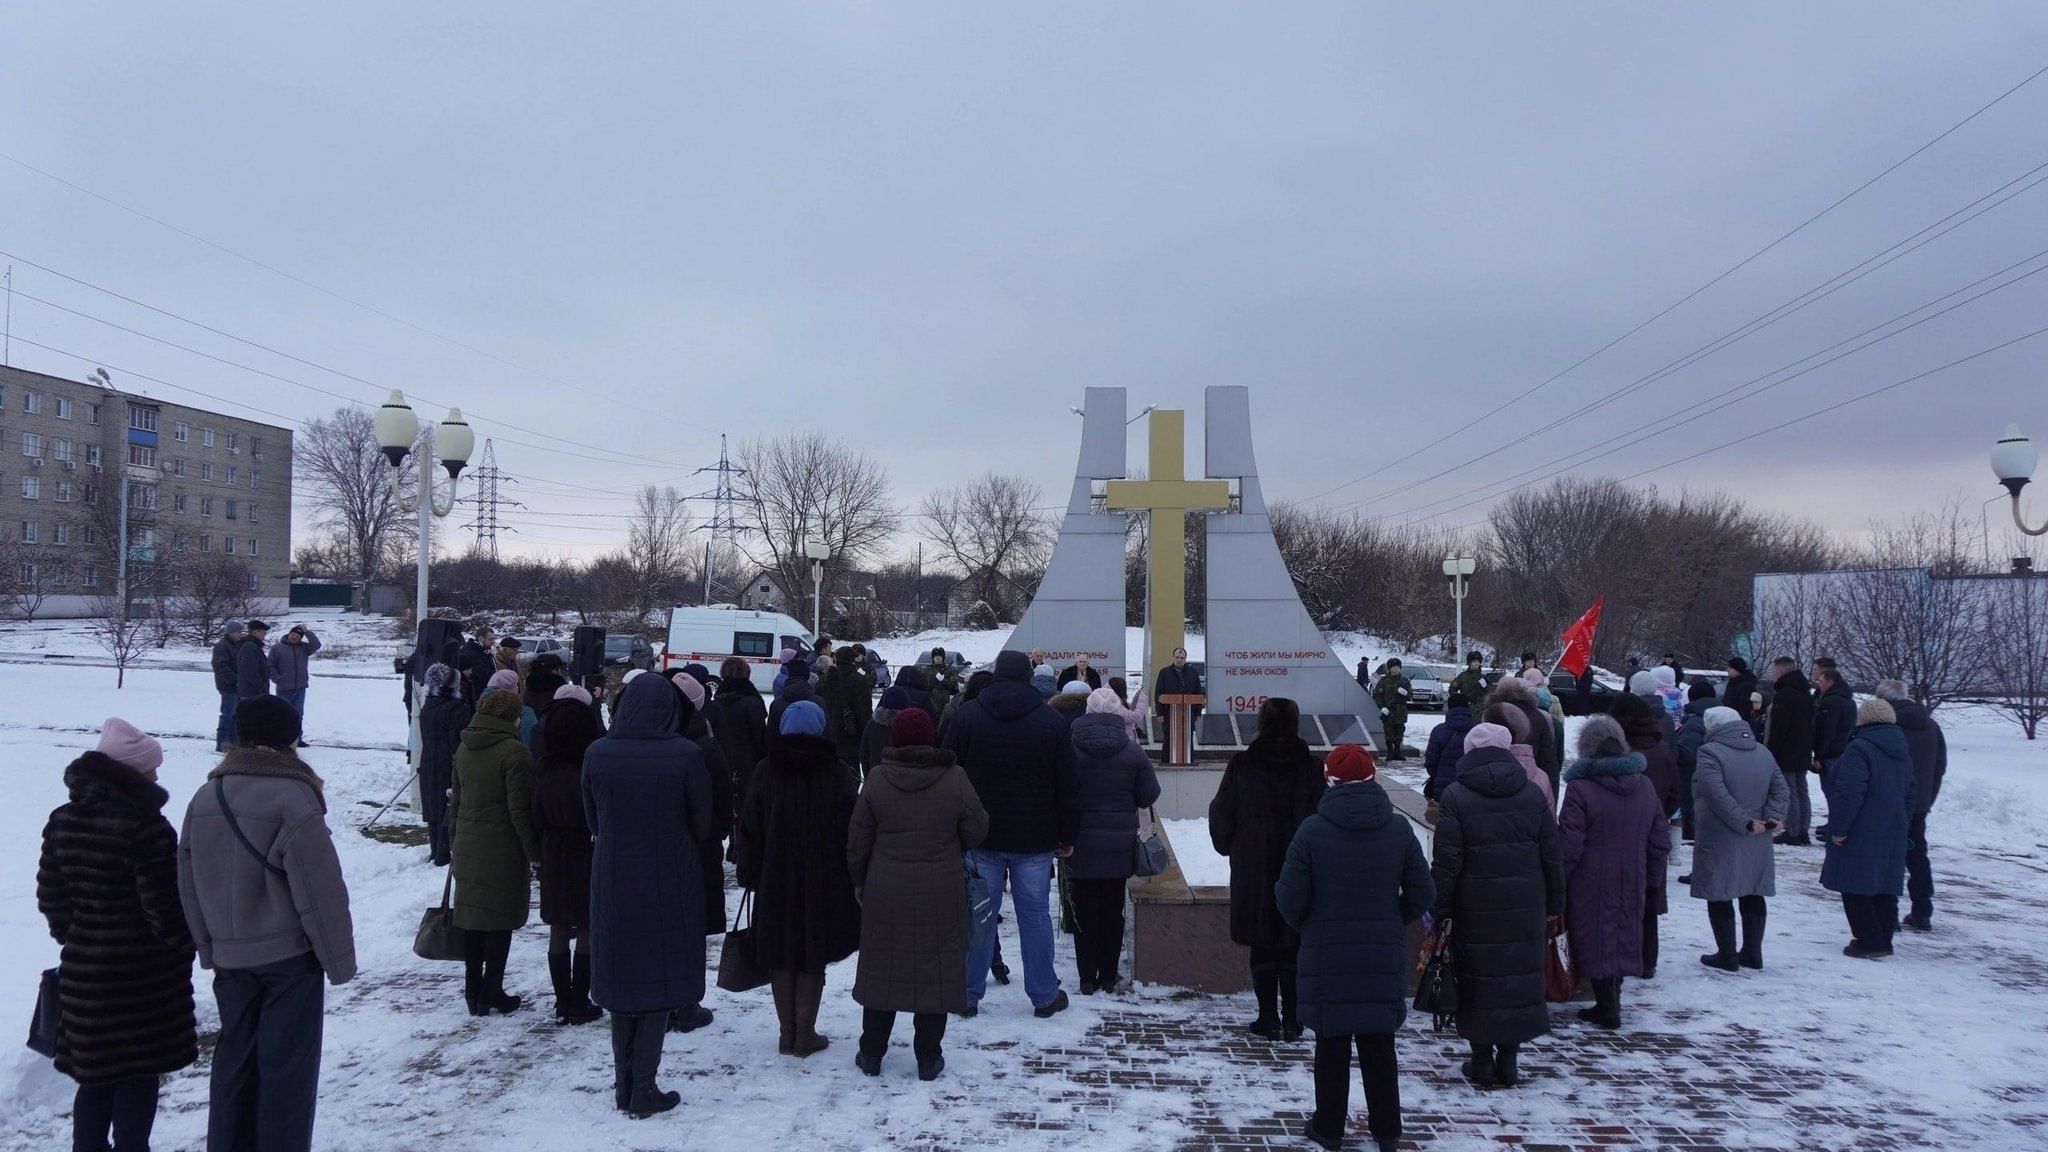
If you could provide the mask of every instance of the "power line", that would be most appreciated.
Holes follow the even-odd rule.
[[[525,505],[502,496],[501,485],[518,482],[497,467],[494,442],[487,437],[480,467],[474,472],[473,495],[461,498],[458,502],[474,504],[477,510],[475,519],[471,527],[477,548],[487,553],[493,562],[499,560],[500,509],[523,509]],[[502,526],[504,531],[517,532],[516,528]]]
[[[690,426],[670,412],[659,412],[538,370],[358,300],[248,255],[7,154],[0,153],[0,158],[21,168],[242,261],[340,301],[441,341],[554,384],[654,416],[674,425]]]
[[[1307,498],[1309,503],[1384,472],[1433,449],[1493,417],[1503,413],[1686,304],[1826,216],[1998,104],[2048,72],[2048,66],[2043,66],[1836,200],[1648,318],[1533,387],[1517,391],[1513,396],[1477,418],[1394,460],[1385,463],[1365,474]]]

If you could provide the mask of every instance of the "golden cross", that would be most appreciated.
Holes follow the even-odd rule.
[[[1106,488],[1108,509],[1147,512],[1150,519],[1147,562],[1148,648],[1145,683],[1154,686],[1159,670],[1172,664],[1172,652],[1185,645],[1185,588],[1186,512],[1229,509],[1229,485],[1226,480],[1184,480],[1184,411],[1154,409],[1148,420],[1148,480],[1111,480]]]

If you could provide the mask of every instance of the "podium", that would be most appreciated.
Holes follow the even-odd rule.
[[[1193,763],[1192,716],[1194,708],[1206,705],[1208,697],[1200,693],[1161,694],[1155,702],[1166,707],[1166,730],[1163,735],[1162,743],[1166,767],[1190,767]]]

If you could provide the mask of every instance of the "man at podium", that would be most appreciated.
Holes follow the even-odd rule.
[[[1204,693],[1200,672],[1189,664],[1186,648],[1173,649],[1173,664],[1160,670],[1151,694],[1155,703],[1162,747],[1169,746],[1170,718],[1171,709],[1166,698],[1177,695],[1200,695]],[[1189,708],[1191,734],[1198,729],[1202,706],[1194,705]]]

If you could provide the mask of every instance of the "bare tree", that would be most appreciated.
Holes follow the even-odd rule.
[[[1958,502],[1950,501],[1938,511],[1875,527],[1868,545],[1853,558],[1855,568],[1836,583],[1839,660],[1852,681],[1864,683],[1892,677],[1906,682],[1915,698],[1931,707],[1970,689],[1982,666],[1982,618],[1969,581],[1954,579],[1972,572],[1980,545],[1978,531]]]
[[[51,554],[53,550],[12,539],[0,540],[0,612],[32,622],[46,600],[67,577],[68,572],[61,553]]]
[[[693,549],[690,534],[691,519],[684,496],[674,487],[647,485],[638,491],[628,525],[627,554],[635,569],[633,605],[643,619],[661,604],[673,602],[686,579],[687,569]]]
[[[126,670],[144,645],[148,621],[132,615],[117,593],[94,596],[90,603],[89,630],[99,644],[114,660],[117,672],[117,689],[124,687]]]
[[[801,589],[810,584],[806,539],[822,539],[832,552],[826,578],[878,554],[898,528],[899,515],[891,500],[887,475],[876,461],[817,432],[748,441],[737,450],[735,462],[748,471],[737,481],[738,516],[746,530],[739,547],[754,564],[778,574],[782,588]]]
[[[2048,576],[2030,572],[1987,578],[1981,591],[1984,608],[1985,685],[1994,695],[1993,703],[2021,726],[2028,740],[2035,740],[2042,721],[2048,718]]]
[[[949,564],[968,580],[977,598],[1002,612],[1015,603],[1025,577],[1042,569],[1055,538],[1052,521],[1039,506],[1043,493],[1038,486],[1022,478],[988,473],[962,486],[935,492],[924,500],[921,511],[923,535],[939,548],[941,562]]]
[[[216,640],[230,621],[253,617],[255,609],[249,583],[251,567],[247,561],[228,555],[214,553],[195,556],[186,564],[180,594],[169,600],[167,616],[184,639],[195,644],[209,644]]]
[[[390,468],[378,443],[371,413],[346,406],[327,416],[308,421],[294,438],[294,465],[297,479],[323,525],[333,531],[348,578],[360,583],[361,609],[367,610],[368,586],[412,536],[411,519],[403,513],[389,476]],[[415,469],[401,469],[402,480],[415,477]]]

